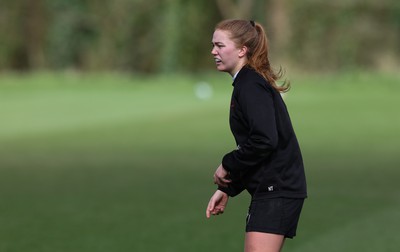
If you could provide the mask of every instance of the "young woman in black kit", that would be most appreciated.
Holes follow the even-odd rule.
[[[266,35],[262,26],[252,21],[242,20],[226,20],[221,22],[216,26],[212,40],[213,48],[211,52],[214,58],[218,70],[229,73],[233,78],[233,90],[230,108],[230,126],[238,147],[223,157],[222,163],[214,173],[214,183],[219,186],[210,200],[206,210],[206,217],[223,213],[227,204],[229,197],[233,197],[246,190],[251,194],[251,201],[246,221],[245,252],[272,251],[280,251],[286,238],[293,238],[296,234],[296,230],[304,200],[307,196],[305,176],[300,148],[289,117],[286,106],[280,93],[288,90],[288,83],[281,86],[277,85],[276,81],[280,76],[272,70],[268,58],[268,43]]]

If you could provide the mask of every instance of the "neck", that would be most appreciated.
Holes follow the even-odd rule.
[[[229,72],[232,77],[234,77],[236,73],[240,71],[243,67],[244,66],[245,66],[247,62],[242,62],[238,64],[237,65],[231,72]]]

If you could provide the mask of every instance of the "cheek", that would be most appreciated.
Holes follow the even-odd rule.
[[[234,64],[237,59],[237,57],[234,51],[232,50],[231,50],[225,53],[225,59],[229,61],[229,63]]]

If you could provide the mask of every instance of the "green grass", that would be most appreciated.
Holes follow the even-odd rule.
[[[205,207],[214,189],[212,175],[223,154],[235,147],[228,125],[228,107],[231,90],[230,77],[222,74],[187,76],[162,76],[150,78],[113,74],[82,75],[64,74],[35,74],[31,75],[0,75],[0,251],[48,252],[81,251],[242,251],[245,219],[249,198],[245,193],[230,201],[225,214],[209,220],[205,220]],[[361,72],[354,74],[307,76],[291,76],[292,89],[285,98],[303,151],[309,187],[309,195],[304,208],[296,239],[287,241],[284,251],[397,251],[400,243],[396,238],[400,215],[400,199],[398,195],[400,128],[399,106],[400,76]],[[214,87],[214,96],[208,100],[198,100],[194,94],[194,85],[200,81],[207,81]]]

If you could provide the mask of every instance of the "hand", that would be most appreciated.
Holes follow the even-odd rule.
[[[217,169],[214,174],[214,183],[218,185],[219,186],[223,187],[227,187],[228,185],[231,181],[228,177],[228,172],[223,168],[222,163]]]
[[[229,197],[227,194],[219,190],[217,190],[211,198],[208,204],[206,211],[206,217],[209,218],[210,218],[211,215],[216,215],[221,214],[223,213],[225,208],[227,205]]]

